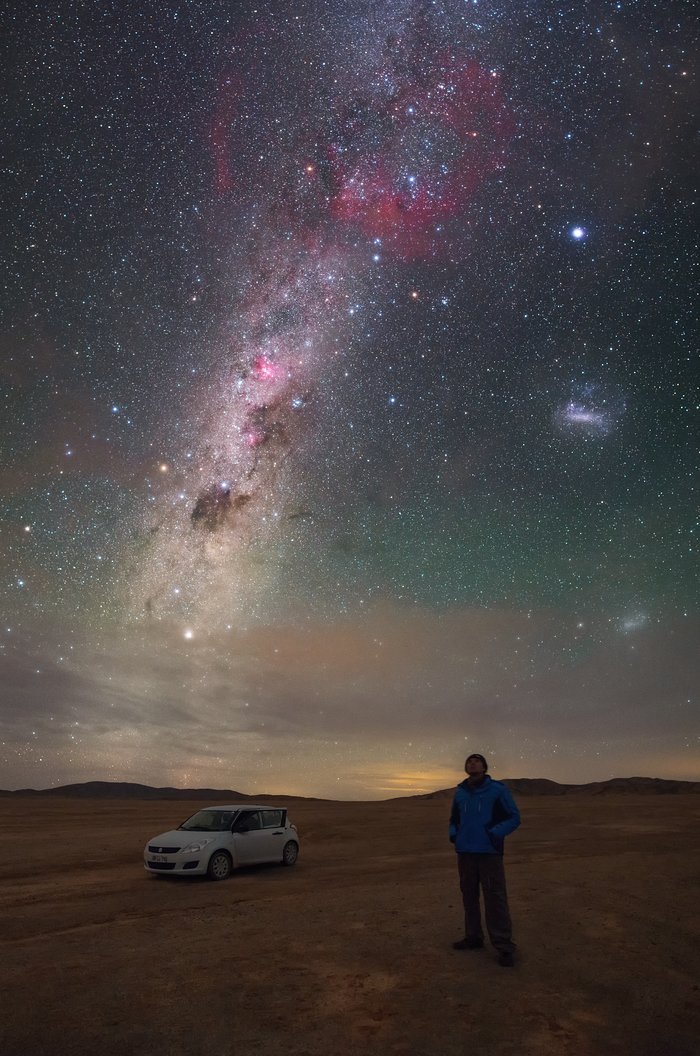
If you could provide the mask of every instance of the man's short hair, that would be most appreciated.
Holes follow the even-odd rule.
[[[483,765],[485,771],[488,771],[488,765],[487,761],[484,756],[478,753],[471,753],[465,761],[465,771],[467,764],[470,760],[476,759],[480,761]]]

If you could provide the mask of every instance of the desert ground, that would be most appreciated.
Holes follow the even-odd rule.
[[[4,1056],[147,1056],[336,1056],[462,1056],[471,1051],[487,1056],[696,1056],[700,1051],[700,922],[697,909],[700,874],[700,796],[614,796],[520,797],[523,825],[507,842],[506,867],[519,959],[515,969],[498,967],[492,950],[457,952],[450,945],[464,931],[453,850],[445,839],[449,799],[408,800],[379,803],[291,802],[290,817],[299,827],[303,850],[294,869],[271,866],[242,869],[226,882],[151,877],[142,870],[142,847],[150,836],[174,826],[205,803],[200,802],[0,799],[0,1053]]]

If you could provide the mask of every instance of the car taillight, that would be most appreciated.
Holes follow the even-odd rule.
[[[290,826],[295,832],[298,832],[297,827],[295,824],[291,823]]]

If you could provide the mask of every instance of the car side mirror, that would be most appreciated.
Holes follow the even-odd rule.
[[[251,830],[248,822],[242,821],[234,827],[234,832],[239,833],[245,833]]]

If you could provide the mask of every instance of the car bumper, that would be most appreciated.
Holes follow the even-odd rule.
[[[147,872],[159,875],[200,875],[207,872],[207,863],[198,857],[190,855],[181,856],[177,855],[157,856],[145,855],[144,860],[144,868]]]

